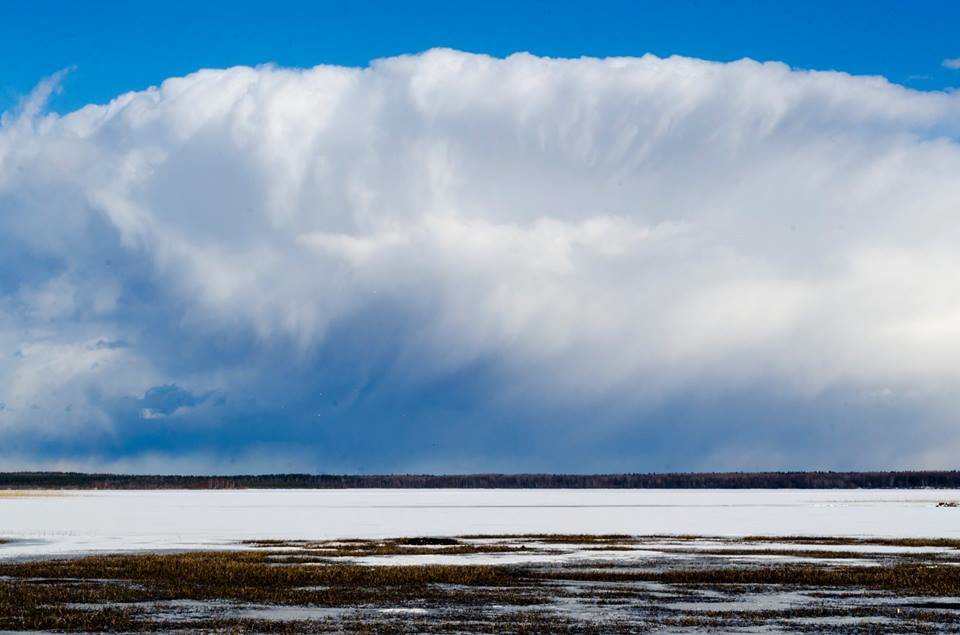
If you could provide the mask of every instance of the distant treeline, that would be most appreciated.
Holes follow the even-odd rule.
[[[960,488],[960,471],[900,471],[896,472],[748,472],[578,475],[574,474],[476,474],[454,475],[319,475],[299,474],[200,476],[94,474],[59,472],[18,472],[0,473],[0,489],[221,489],[281,489],[294,488],[317,489],[387,488],[586,489],[680,489],[722,489],[791,489],[898,488]]]

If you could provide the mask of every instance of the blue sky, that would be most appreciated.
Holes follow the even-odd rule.
[[[74,3],[6,2],[0,33],[0,142],[0,469],[84,469],[151,472],[626,471],[954,467],[960,436],[954,417],[960,392],[960,296],[954,288],[960,266],[960,119],[956,2],[497,3]]]
[[[65,111],[90,103],[102,103],[123,92],[141,89],[200,68],[273,63],[284,66],[309,67],[319,63],[364,66],[372,59],[442,47],[501,56],[520,51],[559,57],[640,55],[650,52],[659,56],[680,55],[723,61],[748,57],[759,60],[779,60],[794,67],[882,75],[894,82],[921,89],[941,89],[958,85],[958,72],[943,68],[942,60],[957,57],[956,24],[960,23],[960,6],[950,1],[763,2],[759,0],[646,2],[502,2],[466,3],[435,1],[400,3],[376,2],[269,2],[242,0],[234,2],[110,2],[88,3],[42,0],[11,0],[5,3],[0,31],[0,56],[7,61],[0,76],[0,106],[8,106],[41,79],[63,68],[75,68],[51,107]]]

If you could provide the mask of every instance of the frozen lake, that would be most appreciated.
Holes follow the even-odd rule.
[[[714,536],[795,535],[870,537],[960,537],[960,508],[937,508],[937,502],[960,500],[959,490],[365,490],[95,491],[44,492],[36,496],[0,496],[0,539],[14,539],[0,546],[0,558],[23,557],[106,551],[224,548],[246,539],[313,539],[523,533],[672,535],[685,534]]]

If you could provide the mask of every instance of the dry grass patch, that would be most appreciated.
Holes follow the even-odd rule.
[[[925,547],[951,549],[960,549],[960,539],[944,538],[858,538],[836,537],[788,536],[783,537],[773,536],[747,536],[733,540],[743,543],[773,543],[818,545],[877,546],[906,547]]]
[[[637,538],[633,536],[620,534],[593,535],[589,534],[507,534],[503,535],[487,534],[475,534],[461,537],[467,540],[488,540],[495,539],[507,541],[522,541],[539,542],[547,544],[585,544],[637,542]]]
[[[44,497],[60,497],[65,495],[64,492],[58,491],[36,490],[0,490],[0,498],[21,498]]]
[[[0,563],[0,630],[129,631],[182,629],[182,621],[167,623],[142,607],[142,603],[188,600],[214,604],[313,607],[438,607],[504,604],[520,607],[545,603],[543,590],[531,587],[521,571],[508,567],[474,566],[364,566],[348,564],[330,564],[318,566],[276,565],[265,552],[199,552],[179,554],[110,555],[64,560]],[[239,628],[246,633],[246,622],[208,616],[193,623],[186,631]],[[255,632],[276,631],[277,625],[261,628],[259,620]],[[302,624],[289,632],[313,630]]]
[[[954,566],[935,566],[924,564],[898,564],[887,567],[839,567],[804,564],[755,567],[735,566],[633,571],[596,569],[571,571],[563,570],[541,573],[542,578],[599,582],[657,582],[680,586],[731,585],[746,587],[765,587],[771,585],[819,589],[848,587],[888,591],[903,595],[921,595],[943,597],[960,595],[960,574]]]
[[[276,561],[284,560],[292,562],[310,560],[322,561],[327,558],[354,558],[370,556],[498,554],[529,551],[527,547],[511,545],[503,543],[493,544],[473,544],[450,538],[399,538],[384,540],[359,540],[347,541],[337,540],[317,542],[260,540],[244,541],[244,545],[259,549],[268,549]]]

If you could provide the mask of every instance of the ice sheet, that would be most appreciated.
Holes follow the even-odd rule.
[[[208,491],[106,491],[64,492],[62,496],[0,497],[0,539],[15,539],[0,546],[0,558],[45,556],[107,551],[228,548],[245,539],[316,539],[478,534],[555,533],[691,534],[712,536],[779,535],[882,537],[960,537],[960,508],[936,508],[937,501],[960,499],[960,491],[954,490],[240,490]]]

